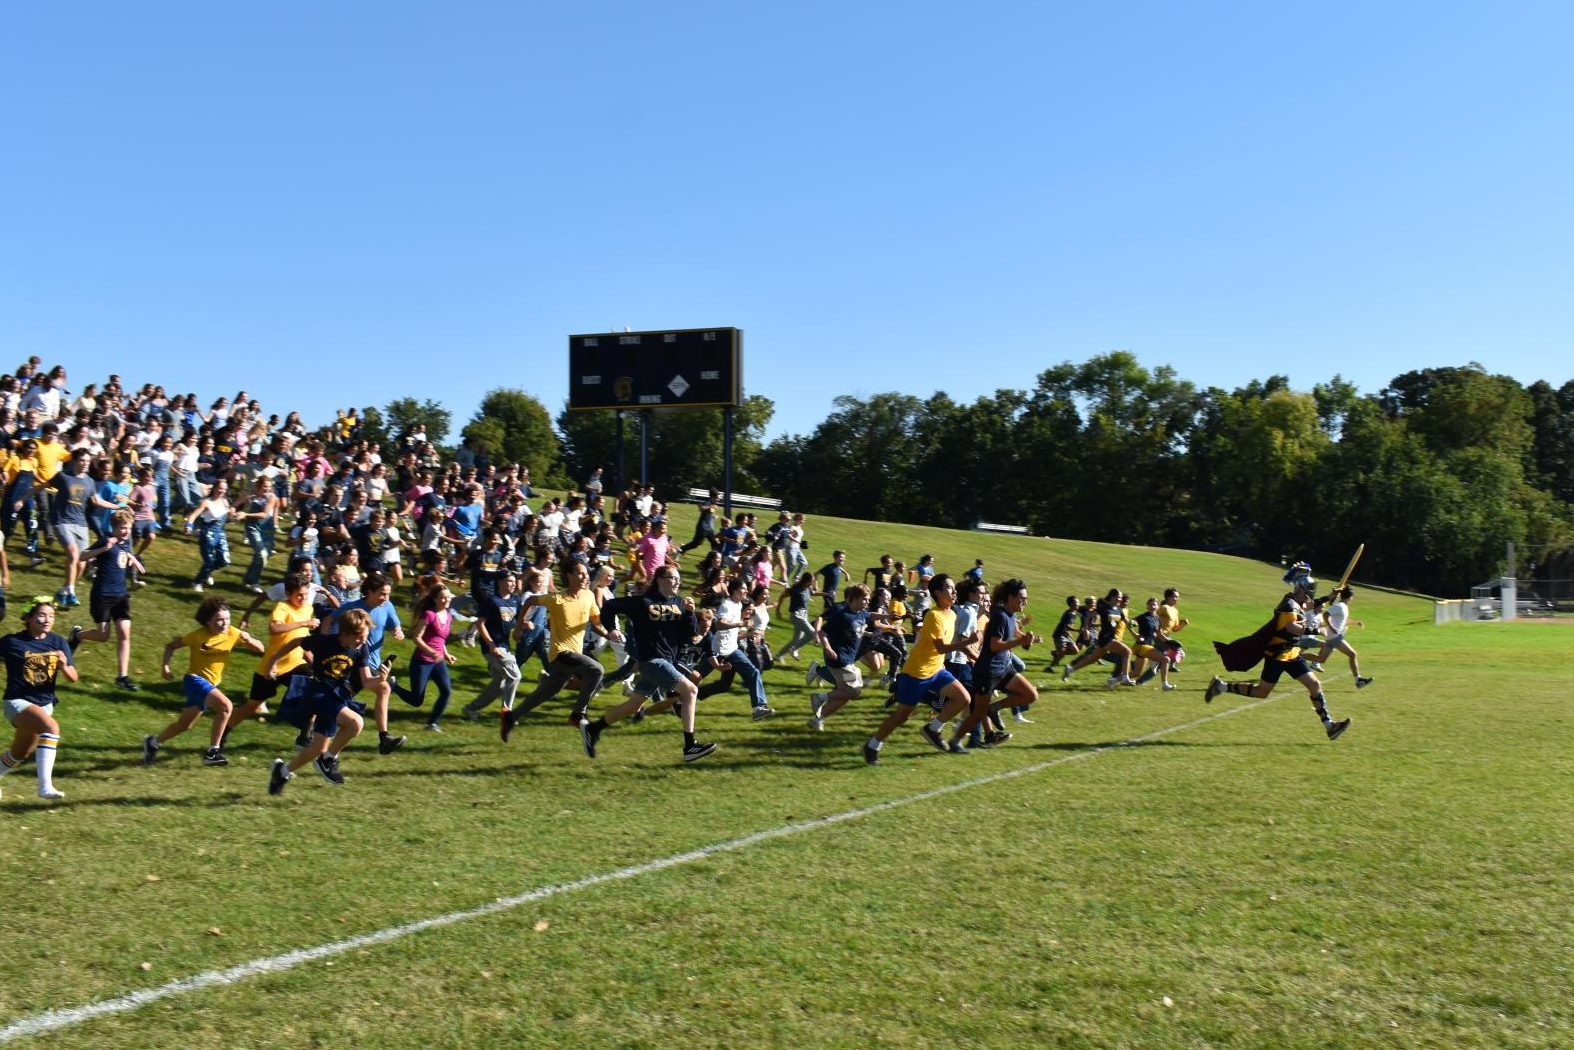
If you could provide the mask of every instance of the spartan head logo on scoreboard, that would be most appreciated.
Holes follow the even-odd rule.
[[[735,407],[742,404],[742,330],[725,326],[720,328],[587,334],[570,336],[569,408],[576,410],[644,408]]]

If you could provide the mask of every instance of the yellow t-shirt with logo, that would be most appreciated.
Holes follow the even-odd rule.
[[[931,678],[943,668],[944,654],[938,647],[942,644],[949,644],[953,639],[956,618],[954,609],[941,609],[937,607],[929,610],[924,619],[914,644],[902,668],[901,673],[914,678]]]
[[[241,631],[232,625],[222,632],[214,633],[204,627],[190,632],[182,637],[182,642],[189,650],[188,674],[199,676],[215,686],[220,684],[230,653],[241,638]]]
[[[314,615],[313,607],[308,603],[297,609],[287,601],[277,603],[270,617],[270,624],[300,624],[297,628],[278,633],[271,633],[263,657],[264,662],[295,638],[305,638],[311,631],[307,625]],[[283,676],[305,663],[304,654],[297,647],[279,659],[274,666],[275,677]]]
[[[571,597],[563,592],[556,592],[543,596],[548,615],[550,638],[549,662],[565,653],[582,653],[584,632],[587,624],[593,621],[599,624],[599,617],[592,590],[587,586]]]

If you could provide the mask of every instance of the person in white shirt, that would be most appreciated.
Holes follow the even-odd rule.
[[[700,688],[698,695],[701,700],[728,691],[734,677],[741,677],[749,693],[755,722],[774,716],[776,712],[768,705],[761,670],[740,646],[740,632],[750,626],[745,620],[744,601],[748,586],[740,576],[729,581],[728,597],[717,606],[713,628],[716,661],[722,670],[721,678]]]
[[[1361,676],[1357,651],[1348,642],[1346,632],[1352,626],[1364,628],[1364,621],[1350,619],[1348,604],[1353,597],[1353,589],[1348,587],[1334,593],[1335,600],[1324,612],[1328,633],[1318,655],[1310,660],[1320,669],[1323,663],[1336,651],[1347,655],[1352,676],[1358,689],[1363,688],[1372,682],[1373,678]]]

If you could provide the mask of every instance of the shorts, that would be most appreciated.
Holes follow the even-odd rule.
[[[646,661],[639,661],[634,691],[645,697],[650,697],[671,691],[684,676],[671,661],[663,659],[654,659]]]
[[[1139,644],[1133,648],[1133,654],[1142,658],[1156,661],[1165,655],[1152,645],[1143,644]]]
[[[338,716],[348,705],[345,700],[332,693],[313,687],[311,681],[304,676],[292,676],[276,717],[302,731],[308,731],[331,738],[338,732]]]
[[[1323,645],[1331,651],[1335,650],[1346,641],[1346,636],[1343,632],[1338,634],[1330,635],[1324,639]]]
[[[133,521],[132,536],[133,540],[152,539],[159,529],[155,520]]]
[[[80,550],[86,550],[89,546],[89,537],[86,525],[59,523],[54,526],[54,532],[62,547],[68,547],[74,545]]]
[[[861,671],[856,664],[840,667],[828,665],[822,665],[822,673],[829,677],[836,687],[854,690],[859,690],[863,688],[864,683]]]
[[[260,674],[254,673],[248,693],[248,701],[267,701],[276,695],[280,685],[280,679],[270,679]]]
[[[1056,648],[1062,651],[1073,651],[1078,647],[1075,636],[1068,634],[1059,634],[1054,637],[1053,641]]]
[[[950,671],[955,679],[965,687],[971,689],[973,682],[973,665],[964,661],[959,662],[947,662],[944,667]]]
[[[52,714],[54,700],[42,702],[29,700],[22,698],[4,700],[4,713],[7,721],[14,726],[21,715],[29,708],[34,706],[41,707],[48,714]]]
[[[896,677],[896,702],[901,705],[911,707],[925,701],[928,694],[932,692],[938,693],[957,680],[950,670],[943,668],[935,674],[926,678],[918,678],[902,673]]]
[[[209,694],[216,690],[217,686],[203,677],[195,674],[188,674],[183,677],[182,682],[186,707],[205,707]]]
[[[1294,679],[1298,680],[1303,677],[1312,673],[1304,658],[1298,656],[1294,660],[1282,661],[1269,658],[1264,660],[1263,670],[1260,676],[1260,680],[1269,684],[1276,683],[1283,675],[1288,674]]]
[[[100,595],[95,593],[90,595],[90,614],[93,622],[100,624],[132,620],[130,594],[110,595]]]

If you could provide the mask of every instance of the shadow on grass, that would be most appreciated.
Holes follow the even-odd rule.
[[[230,790],[204,797],[185,796],[175,797],[144,794],[87,798],[73,798],[68,791],[68,798],[49,805],[56,808],[77,809],[89,807],[144,808],[163,806],[222,808],[249,801],[255,802],[261,791],[248,793]],[[37,811],[43,807],[35,799],[0,802],[0,812],[18,812]]]

